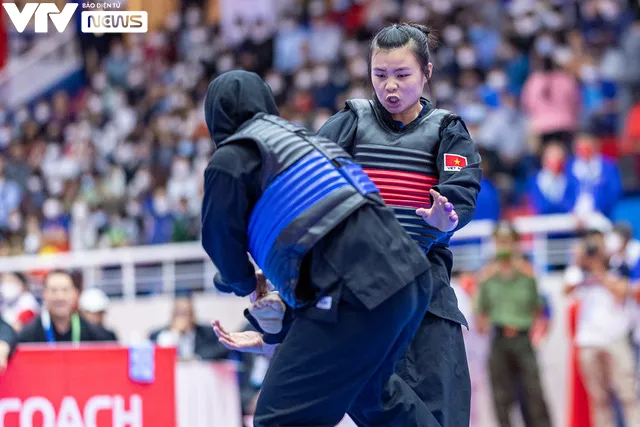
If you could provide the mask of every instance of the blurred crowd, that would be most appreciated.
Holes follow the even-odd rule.
[[[599,211],[610,217],[618,199],[639,189],[640,181],[631,179],[638,169],[631,154],[618,163],[612,157],[639,152],[638,109],[640,22],[636,1],[624,0],[546,1],[450,0],[428,1],[346,0],[264,0],[269,16],[238,15],[232,20],[209,20],[201,2],[184,2],[182,9],[168,15],[162,27],[147,34],[113,34],[91,39],[79,34],[85,67],[86,86],[78,93],[57,92],[51,97],[13,111],[0,107],[0,255],[78,250],[198,240],[203,171],[214,148],[203,122],[203,97],[213,76],[237,67],[261,74],[273,89],[284,117],[316,129],[344,104],[345,98],[368,97],[366,46],[375,29],[396,19],[429,23],[439,35],[440,42],[433,50],[434,74],[427,97],[461,115],[483,154],[485,175],[476,217],[497,219],[515,212],[559,213]]]
[[[635,0],[263,0],[262,18],[249,10],[230,19],[210,19],[201,1],[184,1],[180,10],[168,15],[162,27],[147,34],[77,36],[83,53],[85,86],[78,94],[59,90],[50,97],[12,111],[0,104],[0,256],[71,251],[199,240],[203,171],[215,147],[204,124],[203,101],[209,81],[219,73],[240,67],[262,75],[275,93],[283,117],[316,130],[350,98],[372,96],[367,84],[367,55],[369,38],[385,23],[402,20],[431,24],[440,40],[433,48],[434,75],[425,96],[462,116],[483,157],[484,176],[475,219],[501,219],[517,213],[600,213],[612,219],[618,202],[640,193],[640,4]],[[627,425],[638,425],[638,402],[634,382],[640,343],[640,242],[633,239],[633,227],[620,223],[611,233],[588,232],[580,241],[565,276],[567,297],[582,302],[574,344],[583,349],[580,367],[601,426],[614,425],[611,417],[627,418]],[[548,425],[548,406],[534,354],[553,321],[553,311],[535,279],[533,268],[520,251],[519,238],[508,225],[497,227],[495,259],[480,272],[457,277],[459,301],[482,334],[491,334],[489,373],[497,418],[506,427],[512,402],[520,402],[527,425]],[[76,277],[63,271],[48,274],[40,302],[29,291],[32,278],[19,274],[2,274],[0,287],[2,317],[20,333],[23,341],[43,339],[40,304],[59,317],[72,317],[77,303],[83,320],[100,326],[110,301],[97,289],[82,290]],[[160,345],[176,345],[181,359],[240,359],[244,411],[249,414],[268,361],[225,351],[208,325],[198,325],[190,298],[176,298],[168,324],[149,334]],[[118,339],[109,329],[86,327],[92,334],[82,340]],[[610,366],[618,367],[605,384],[597,381]],[[24,40],[12,48],[17,55],[32,43]],[[614,390],[619,405],[610,405],[609,391]]]
[[[475,388],[486,376],[497,426],[504,427],[514,425],[514,408],[518,407],[526,426],[554,426],[551,407],[558,393],[545,386],[538,352],[548,340],[551,329],[569,331],[571,354],[576,355],[576,372],[569,371],[570,397],[577,393],[572,376],[577,375],[585,387],[589,402],[591,425],[599,427],[628,427],[640,424],[640,261],[640,241],[633,238],[633,231],[627,222],[616,223],[612,230],[585,229],[575,243],[570,261],[560,276],[561,297],[553,297],[557,292],[539,281],[525,244],[527,240],[518,234],[509,222],[500,221],[494,232],[495,251],[487,265],[478,272],[459,272],[453,282],[461,309],[470,321],[470,330],[465,332],[468,351],[477,355],[469,357],[472,381]],[[559,312],[568,306],[570,315],[567,322]],[[574,366],[572,361],[563,363],[562,372],[568,370],[563,366]],[[477,407],[480,396],[475,396],[472,408]],[[577,420],[572,420],[569,425],[583,425]],[[551,343],[556,352],[561,343]],[[576,406],[580,412],[587,408]],[[574,416],[568,408],[570,420]]]

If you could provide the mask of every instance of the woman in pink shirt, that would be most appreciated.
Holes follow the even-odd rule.
[[[572,76],[557,65],[552,58],[546,57],[543,61],[542,70],[535,71],[527,79],[524,85],[522,99],[524,109],[531,121],[531,129],[541,137],[542,142],[558,140],[570,145],[573,133],[577,130],[581,103],[579,88],[577,82]]]

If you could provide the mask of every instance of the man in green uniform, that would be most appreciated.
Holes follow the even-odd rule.
[[[535,351],[531,341],[530,332],[535,321],[542,312],[544,304],[538,292],[536,281],[531,270],[518,254],[517,248],[518,236],[514,229],[507,223],[501,223],[496,230],[496,260],[487,269],[480,284],[476,310],[479,315],[479,328],[481,332],[492,332],[488,365],[493,393],[495,412],[500,427],[511,427],[509,415],[511,406],[521,399],[526,412],[523,416],[528,422],[528,427],[551,427],[549,412],[543,395]]]

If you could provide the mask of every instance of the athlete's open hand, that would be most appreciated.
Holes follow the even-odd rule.
[[[423,217],[426,223],[435,228],[443,232],[448,232],[454,230],[457,226],[459,222],[458,216],[454,209],[454,205],[449,202],[447,198],[443,196],[435,190],[431,188],[430,193],[433,198],[433,203],[430,209],[422,208],[416,210],[417,214]]]
[[[220,342],[228,349],[243,352],[263,354],[268,353],[270,346],[264,343],[261,333],[250,331],[229,333],[223,328],[218,320],[212,321],[212,326]]]

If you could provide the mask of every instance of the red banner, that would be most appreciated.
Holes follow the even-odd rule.
[[[56,349],[38,346],[33,348],[23,347],[17,351],[4,374],[0,376],[0,427],[176,427],[175,349],[156,348],[149,369],[153,377],[145,383],[133,381],[130,377],[131,355],[129,349],[115,346],[91,346],[79,348],[60,347]]]

